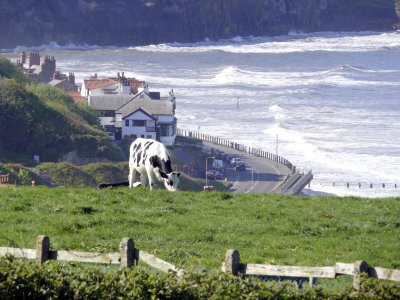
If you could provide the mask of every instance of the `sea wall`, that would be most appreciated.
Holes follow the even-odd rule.
[[[71,43],[77,44],[126,46],[170,42],[187,42],[200,41],[206,38],[214,40],[236,36],[258,36],[287,34],[291,30],[305,31],[334,30],[390,30],[399,20],[396,14],[396,5],[399,12],[400,5],[398,0],[251,0],[120,0],[116,1],[98,0],[55,0],[49,1],[27,0],[1,0],[0,5],[0,49],[13,48],[19,45],[31,46],[56,42],[61,45]]]

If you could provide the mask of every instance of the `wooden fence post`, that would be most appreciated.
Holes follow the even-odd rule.
[[[226,252],[225,261],[225,272],[230,273],[234,275],[236,275],[239,273],[240,267],[240,255],[238,250],[229,250]]]
[[[44,235],[39,235],[36,240],[36,259],[39,263],[43,265],[49,258],[50,241],[48,237]]]
[[[135,258],[135,253],[134,242],[132,238],[126,237],[121,240],[119,247],[120,249],[120,258],[121,256],[120,267],[122,268],[126,267],[129,268],[133,267]]]
[[[353,285],[353,289],[356,291],[361,291],[362,287],[361,286],[361,274],[363,273],[368,274],[368,263],[365,261],[356,261],[354,265]]]

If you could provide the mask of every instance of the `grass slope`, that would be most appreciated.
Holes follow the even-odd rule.
[[[342,262],[350,263],[362,259],[375,266],[400,269],[400,203],[399,199],[375,199],[320,197],[311,198],[270,195],[237,195],[216,192],[208,193],[184,192],[170,193],[164,190],[149,191],[141,188],[130,190],[124,188],[100,191],[93,189],[9,187],[0,190],[0,226],[1,230],[0,245],[34,248],[36,236],[40,234],[49,235],[54,249],[63,249],[110,252],[117,251],[120,240],[126,236],[134,237],[138,248],[156,255],[185,269],[197,269],[204,268],[218,270],[227,249],[234,248],[239,249],[243,261],[254,263],[321,266]]]

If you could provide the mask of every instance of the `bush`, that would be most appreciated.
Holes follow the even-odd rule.
[[[4,57],[0,56],[0,77],[3,77],[11,79],[16,79],[17,82],[25,84],[26,83],[30,83],[31,81],[29,77],[27,76],[22,68],[12,63],[11,61]]]
[[[96,186],[95,180],[89,175],[84,172],[78,167],[72,165],[68,163],[44,163],[37,166],[38,170],[49,175],[53,183],[59,186],[78,187],[92,186]]]
[[[124,137],[121,141],[121,142],[120,146],[122,150],[126,157],[129,157],[130,153],[130,146],[135,139],[132,137],[128,136],[124,136]]]
[[[16,183],[20,185],[31,185],[33,180],[37,182],[37,183],[41,183],[41,181],[39,177],[27,168],[23,167],[22,165],[16,164],[0,164],[0,174],[5,174],[9,173],[10,175],[9,179],[10,183]]]
[[[74,135],[72,139],[74,144],[74,148],[78,150],[77,151],[78,155],[82,157],[86,157],[105,158],[114,161],[118,161],[122,159],[122,155],[118,146],[111,142],[106,136],[84,135]]]
[[[94,178],[97,184],[104,182],[118,182],[127,181],[128,173],[125,168],[120,165],[104,163],[97,163],[95,164],[89,164],[82,167],[82,171]]]
[[[74,299],[397,299],[400,299],[400,288],[398,284],[373,280],[363,280],[364,291],[356,293],[349,287],[339,291],[328,291],[320,287],[308,288],[298,291],[295,285],[290,282],[266,282],[253,278],[242,279],[226,274],[187,274],[179,281],[173,273],[163,274],[152,274],[136,268],[117,271],[107,270],[75,264],[59,264],[49,261],[43,267],[35,261],[16,260],[10,257],[2,257],[0,261],[0,299],[47,299],[51,298]]]

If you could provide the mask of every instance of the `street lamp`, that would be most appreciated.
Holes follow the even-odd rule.
[[[207,157],[206,160],[206,175],[205,173],[206,177],[206,187],[208,187],[208,178],[207,174],[208,162],[207,164],[209,158],[210,159],[215,159],[215,157]]]

